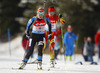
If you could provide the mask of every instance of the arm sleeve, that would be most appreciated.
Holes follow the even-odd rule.
[[[74,40],[78,40],[78,36],[77,35],[73,33],[73,36]]]
[[[35,18],[34,16],[33,18],[32,18],[28,21],[26,29],[27,31],[27,35],[29,35],[29,31],[30,27],[32,24]]]
[[[64,44],[67,44],[67,37],[68,33],[65,33],[63,39]]]
[[[51,24],[50,20],[46,17],[47,22],[49,29],[49,34],[51,34]]]

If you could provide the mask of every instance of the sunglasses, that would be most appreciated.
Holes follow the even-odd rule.
[[[53,12],[48,12],[51,13],[55,13]]]
[[[44,12],[38,12],[39,15],[44,15]]]

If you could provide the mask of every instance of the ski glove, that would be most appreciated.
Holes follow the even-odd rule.
[[[66,21],[62,18],[64,17],[60,18],[60,21],[63,25],[65,22]]]
[[[30,34],[26,34],[27,39],[29,40]]]
[[[52,37],[50,33],[48,36],[48,39],[51,39]]]
[[[60,21],[63,25],[65,22],[65,21],[62,16],[62,14],[59,14]]]
[[[30,39],[26,36],[25,39],[28,40]]]

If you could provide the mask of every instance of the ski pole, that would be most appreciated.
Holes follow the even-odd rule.
[[[63,28],[61,23],[61,32],[62,44],[62,48],[64,49],[63,37]],[[61,17],[63,16],[59,14],[60,19]]]
[[[61,53],[64,52],[64,48],[63,37],[63,27],[61,23],[61,40],[62,38],[61,42],[63,42],[61,44],[62,48],[61,49]],[[63,15],[59,14],[59,17],[62,18],[62,16]]]
[[[47,0],[44,0],[44,6],[43,7],[45,11],[45,7]]]

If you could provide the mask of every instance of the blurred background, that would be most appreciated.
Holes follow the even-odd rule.
[[[70,25],[73,27],[73,32],[76,32],[74,33],[79,34],[78,46],[78,50],[77,53],[80,53],[81,51],[81,46],[83,43],[83,39],[88,36],[92,37],[93,43],[94,41],[94,36],[96,33],[98,29],[99,27],[100,29],[100,0],[47,0],[45,7],[45,15],[47,12],[48,7],[53,6],[56,8],[56,13],[59,14],[59,13],[63,15],[63,17],[66,21],[67,22],[63,25],[63,29],[64,33],[63,31],[64,34],[67,30],[67,26]],[[44,0],[0,0],[0,44],[5,43],[7,43],[9,39],[9,32],[10,34],[10,40],[14,40],[18,35],[22,36],[26,28],[27,22],[29,19],[36,15],[37,8],[44,5]],[[60,25],[59,22],[58,25]],[[60,36],[59,36],[60,38],[62,37]],[[10,46],[6,47],[9,48],[9,47]]]

